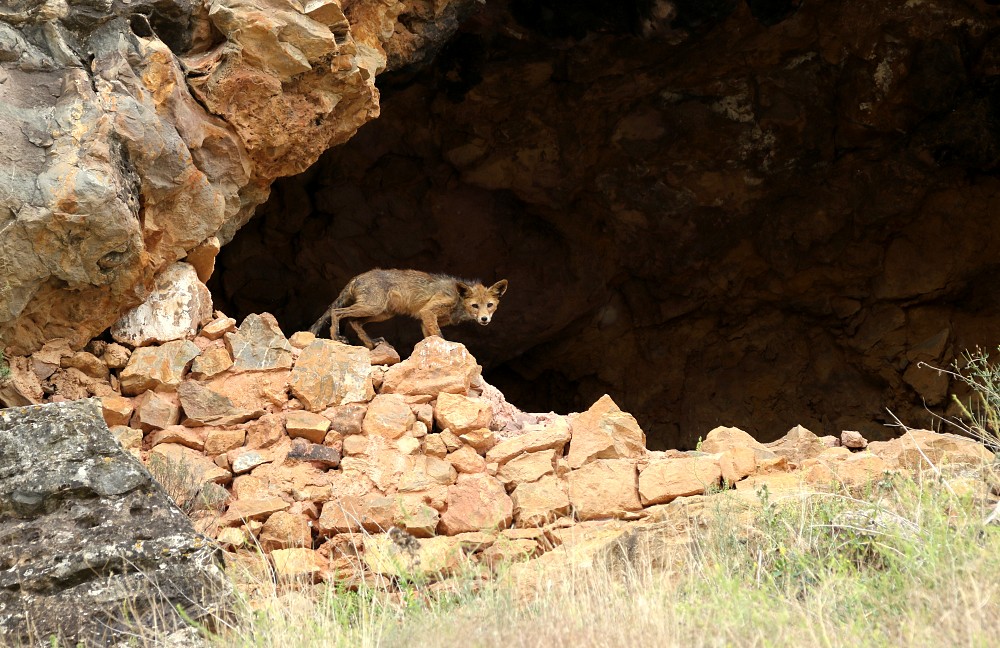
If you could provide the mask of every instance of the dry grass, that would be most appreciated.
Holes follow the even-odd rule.
[[[333,587],[283,594],[271,583],[259,584],[252,605],[229,630],[211,639],[216,646],[437,646],[463,648],[486,646],[620,646],[625,645],[766,646],[981,646],[994,645],[1000,627],[1000,526],[983,526],[984,502],[970,495],[958,496],[937,482],[918,483],[900,478],[888,478],[861,494],[811,494],[776,500],[764,492],[753,516],[739,513],[745,508],[734,494],[720,494],[692,542],[680,546],[684,568],[669,573],[652,569],[653,557],[639,555],[624,565],[601,562],[591,569],[567,569],[562,578],[548,581],[527,598],[513,584],[517,568],[509,568],[484,586],[476,575],[455,579],[456,589],[442,590],[416,580],[347,592]]]

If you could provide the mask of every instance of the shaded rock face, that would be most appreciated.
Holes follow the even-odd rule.
[[[632,3],[494,1],[453,39],[425,72],[381,76],[382,115],[304,174],[280,182],[259,215],[222,252],[211,286],[217,303],[236,316],[268,309],[291,331],[311,324],[351,276],[372,267],[411,267],[511,283],[491,327],[444,333],[466,343],[484,365],[485,377],[525,410],[576,411],[608,392],[640,421],[651,447],[694,448],[699,432],[719,424],[739,425],[763,440],[774,439],[793,420],[825,434],[852,428],[875,440],[893,435],[886,407],[910,425],[928,424],[924,403],[940,412],[948,406],[949,380],[917,363],[945,366],[965,348],[1000,344],[1000,295],[992,278],[1000,229],[993,223],[1000,157],[1000,44],[996,8],[984,2],[714,2]],[[395,344],[417,338],[417,324],[403,321],[383,330]]]
[[[16,355],[33,351],[60,336],[79,348],[151,292],[157,273],[191,253],[193,266],[210,267],[210,257],[265,201],[271,180],[305,170],[325,149],[344,142],[379,111],[375,77],[390,65],[405,66],[437,48],[475,4],[474,0],[407,2],[318,0],[306,3],[289,0],[134,0],[130,2],[95,2],[91,0],[10,0],[0,10],[0,222],[0,342]]]
[[[228,589],[218,563],[217,550],[193,530],[190,522],[154,481],[148,472],[116,443],[105,424],[98,400],[2,410],[0,414],[0,607],[0,644],[28,645],[29,640],[45,642],[54,634],[62,645],[108,645],[123,638],[120,633],[142,628],[181,629],[188,625],[175,610],[180,609],[191,618],[200,619],[220,614]]]

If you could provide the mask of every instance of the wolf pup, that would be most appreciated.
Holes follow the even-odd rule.
[[[347,343],[347,339],[340,334],[340,319],[351,318],[350,324],[363,344],[371,350],[376,345],[363,329],[365,323],[383,321],[398,315],[407,315],[420,320],[423,337],[441,336],[440,327],[467,321],[474,321],[483,326],[488,325],[498,306],[500,297],[506,292],[508,282],[504,279],[487,288],[480,283],[471,283],[444,274],[429,274],[422,271],[374,269],[352,278],[321,318],[310,327],[310,332],[318,335],[326,321],[330,322],[331,338]]]

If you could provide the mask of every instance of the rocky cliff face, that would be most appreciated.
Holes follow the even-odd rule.
[[[494,325],[463,337],[510,399],[532,410],[579,410],[608,392],[639,417],[654,447],[694,447],[699,432],[721,423],[744,425],[760,438],[776,438],[791,420],[827,432],[861,428],[870,438],[885,436],[885,407],[909,422],[927,424],[924,406],[946,408],[949,382],[918,363],[946,364],[966,347],[997,345],[1000,301],[990,279],[998,233],[992,221],[1000,156],[1000,51],[996,8],[984,0],[799,3],[795,0],[490,1],[293,0],[16,0],[0,13],[0,123],[3,127],[0,214],[0,338],[18,355],[60,336],[79,348],[147,294],[163,269],[185,258],[206,277],[219,246],[226,244],[212,287],[216,302],[233,315],[271,311],[289,331],[311,323],[351,275],[374,266],[404,266],[512,281]]]
[[[759,439],[777,438],[792,419],[817,430],[861,429],[874,438],[892,434],[886,407],[910,423],[930,424],[924,404],[941,411],[948,405],[949,379],[918,364],[946,365],[965,348],[996,346],[1000,297],[990,282],[998,233],[993,221],[1000,149],[997,9],[984,2],[735,2],[613,3],[491,2],[420,76],[383,76],[383,115],[304,175],[282,182],[258,219],[223,252],[212,293],[228,313],[269,310],[293,327],[310,323],[353,273],[375,265],[402,265],[510,280],[511,287],[490,330],[463,337],[486,366],[486,377],[524,408],[572,411],[610,392],[645,425],[653,447],[694,447],[700,431],[722,423],[747,426]]]
[[[15,354],[36,350],[47,340],[63,336],[79,347],[100,333],[151,290],[155,275],[178,259],[218,250],[264,201],[274,178],[303,171],[325,150],[346,141],[380,110],[374,78],[390,65],[403,66],[428,54],[453,31],[472,1],[399,3],[382,1],[296,0],[12,0],[0,13],[0,165],[0,338]]]

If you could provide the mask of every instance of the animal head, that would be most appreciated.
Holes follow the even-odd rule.
[[[508,282],[504,279],[487,288],[481,284],[470,285],[458,281],[457,286],[464,310],[469,318],[484,326],[489,324],[499,304],[499,299],[506,291]]]

